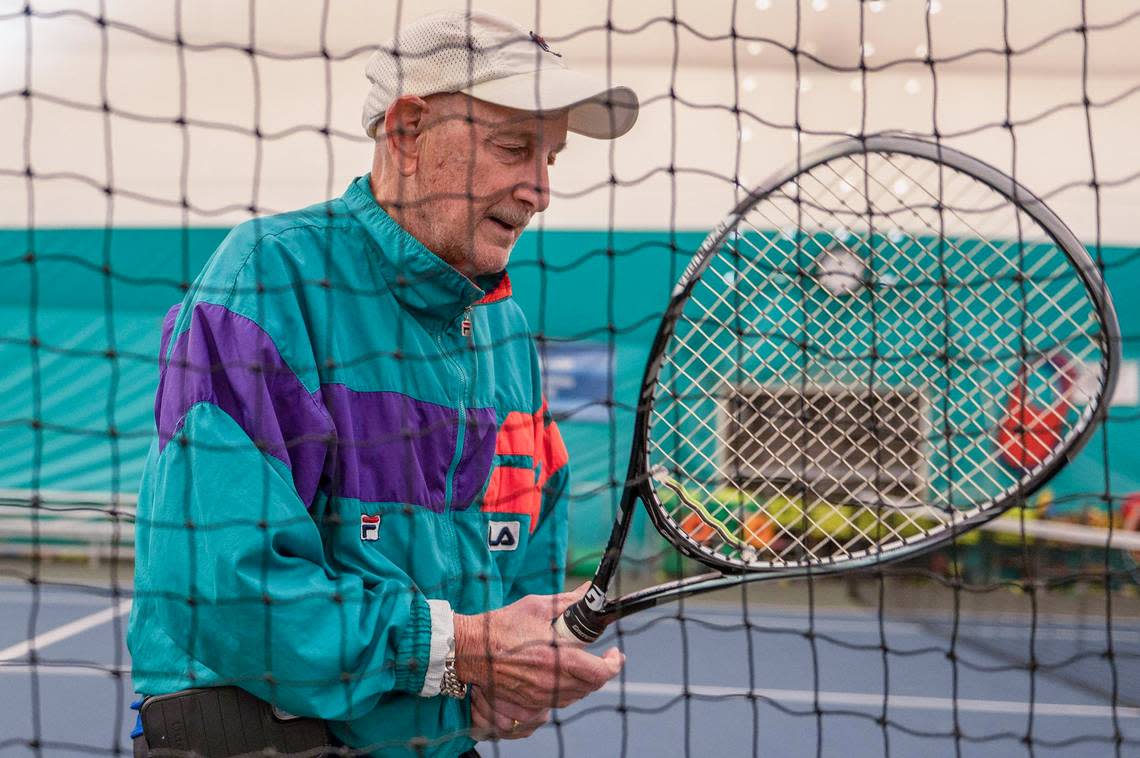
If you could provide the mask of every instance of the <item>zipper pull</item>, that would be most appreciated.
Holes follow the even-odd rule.
[[[472,335],[473,325],[471,315],[471,308],[469,307],[465,309],[461,324],[461,332],[462,336],[470,337]]]

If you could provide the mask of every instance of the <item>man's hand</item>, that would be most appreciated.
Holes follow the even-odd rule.
[[[548,721],[550,716],[550,709],[535,709],[517,705],[499,698],[491,699],[480,686],[471,686],[471,699],[472,735],[476,740],[497,739],[518,739],[530,736],[537,728]]]
[[[505,701],[534,711],[555,707],[566,707],[599,688],[619,673],[625,657],[615,648],[608,649],[602,656],[594,656],[574,644],[557,641],[551,621],[585,594],[588,582],[573,591],[550,596],[530,595],[504,608],[473,616],[455,615],[456,672],[460,680],[481,688],[493,698],[496,711]]]

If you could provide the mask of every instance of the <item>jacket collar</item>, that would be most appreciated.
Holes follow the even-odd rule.
[[[485,277],[480,277],[478,286],[428,249],[392,219],[376,201],[371,192],[369,175],[365,174],[352,182],[343,197],[349,211],[365,228],[375,242],[383,273],[392,293],[403,306],[428,320],[450,322],[466,308],[481,302],[492,302],[510,295],[510,284],[505,271]]]

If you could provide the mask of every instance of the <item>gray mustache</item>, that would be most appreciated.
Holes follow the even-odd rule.
[[[532,216],[529,212],[511,208],[496,208],[489,211],[487,215],[498,219],[503,222],[515,227],[525,227],[529,222]]]

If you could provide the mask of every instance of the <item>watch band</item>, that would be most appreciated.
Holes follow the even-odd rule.
[[[466,697],[468,690],[468,685],[459,679],[455,669],[455,641],[453,637],[449,641],[449,650],[444,662],[444,667],[440,687],[440,695],[461,699]]]

